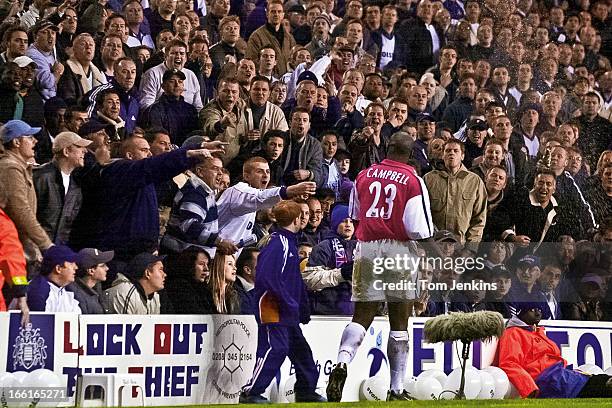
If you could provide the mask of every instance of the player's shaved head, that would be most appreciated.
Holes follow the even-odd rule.
[[[390,138],[387,150],[387,157],[392,160],[405,163],[412,158],[413,146],[413,141],[409,134],[405,132],[402,131],[394,133]]]

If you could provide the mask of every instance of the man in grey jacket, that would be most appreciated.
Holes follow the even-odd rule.
[[[93,248],[85,248],[78,252],[78,268],[74,282],[70,284],[68,288],[74,293],[75,299],[79,302],[79,306],[83,314],[102,314],[106,313],[104,305],[104,295],[101,289],[101,283],[107,280],[107,273],[109,269],[107,265],[114,257],[114,251],[109,251],[103,252]]]
[[[317,139],[309,135],[310,125],[310,114],[307,109],[298,107],[294,109],[291,115],[291,121],[286,143],[288,147],[283,160],[283,181],[285,185],[290,185],[305,181],[314,181],[319,187],[322,183],[321,176],[321,167],[323,159],[321,144]]]

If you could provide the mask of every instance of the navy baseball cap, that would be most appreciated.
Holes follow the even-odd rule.
[[[32,127],[25,122],[18,120],[10,120],[3,125],[0,129],[0,138],[3,144],[7,143],[15,139],[25,136],[31,136],[36,134],[41,131],[41,127]]]
[[[435,122],[435,120],[433,116],[428,113],[421,113],[416,116],[416,123],[418,123],[424,121]]]
[[[85,123],[80,127],[78,132],[79,136],[84,137],[88,135],[96,133],[113,125],[102,123],[95,119],[91,119]]]
[[[162,82],[165,82],[169,80],[173,77],[175,77],[175,76],[184,81],[186,78],[185,74],[181,71],[176,69],[170,69],[166,71],[165,71],[162,77]]]
[[[507,269],[505,265],[501,264],[492,268],[491,273],[491,277],[494,278],[502,278],[511,279],[513,276],[511,272]]]
[[[529,265],[527,266],[532,267],[536,266],[540,267],[540,261],[539,257],[532,255],[527,255],[523,257],[518,261],[518,265]]]
[[[519,107],[519,111],[517,117],[520,118],[526,111],[531,110],[537,111],[539,115],[542,115],[542,108],[540,104],[532,103],[525,103],[525,104]]]
[[[44,113],[47,114],[56,113],[60,110],[63,109],[67,109],[67,105],[66,102],[61,98],[56,96],[47,100],[44,105]]]
[[[201,148],[203,143],[207,141],[207,140],[204,136],[198,135],[194,135],[189,137],[185,140],[181,146],[181,147],[186,148]]]
[[[63,245],[54,245],[47,249],[43,254],[43,260],[41,266],[41,275],[48,275],[52,271],[55,266],[62,265],[66,262],[73,262],[78,263],[79,259],[79,255],[72,250],[68,247]]]
[[[293,5],[295,6],[291,6],[287,11],[287,13],[289,13],[293,12],[301,14],[306,15],[306,11],[303,6],[297,5]]]
[[[318,80],[316,75],[311,71],[305,70],[307,71],[302,72],[298,77],[297,84],[298,84],[303,81],[308,80],[314,82],[315,85],[318,86]]]
[[[45,19],[38,21],[35,25],[31,27],[31,31],[34,36],[36,36],[39,31],[49,28],[56,32],[60,31],[59,30],[59,27],[55,24],[49,20]],[[59,3],[53,3],[57,5]]]
[[[156,262],[165,260],[166,256],[157,256],[150,253],[143,252],[135,256],[128,264],[126,271],[129,276],[134,279],[137,279],[143,276],[145,270],[152,264],[156,263]]]
[[[469,121],[467,127],[468,130],[475,130],[484,131],[488,129],[488,125],[487,122],[481,119],[476,118]]]

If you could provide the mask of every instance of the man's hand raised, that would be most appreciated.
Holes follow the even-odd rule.
[[[231,241],[222,239],[218,242],[216,246],[218,251],[225,255],[232,255],[237,252],[239,248]]]
[[[221,153],[225,153],[224,147],[229,143],[216,141],[217,142],[210,142],[208,143],[218,144],[213,146],[219,146],[209,149],[205,148],[203,149],[187,150],[187,158],[198,158],[203,159],[208,158],[212,158],[214,154]]]
[[[235,114],[230,112],[231,113],[226,113],[222,118],[220,122],[221,124],[224,128],[229,127],[235,127],[235,126],[237,122],[237,118]]]
[[[306,181],[287,187],[287,194],[289,197],[293,197],[305,195],[314,195],[316,192],[316,183],[312,182]]]
[[[205,149],[209,150],[211,154],[221,153],[225,153],[225,149],[229,144],[228,142],[218,141],[211,141],[209,142],[203,142],[201,146],[204,150]]]

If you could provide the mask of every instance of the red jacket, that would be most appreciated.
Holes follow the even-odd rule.
[[[0,311],[6,311],[6,304],[1,292],[5,279],[14,289],[16,294],[19,296],[25,295],[27,284],[26,262],[22,245],[19,240],[17,231],[13,222],[1,208],[0,211]]]
[[[561,353],[556,343],[547,337],[543,327],[534,328],[527,325],[517,318],[512,318],[499,341],[499,367],[506,372],[509,379],[524,399],[534,391],[540,391],[534,380],[546,369],[560,361],[564,368],[568,363],[561,357]]]

